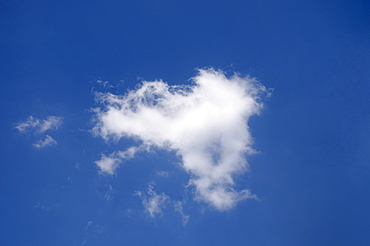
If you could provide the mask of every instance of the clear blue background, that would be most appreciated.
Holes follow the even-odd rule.
[[[0,245],[258,245],[370,245],[370,239],[370,82],[370,2],[357,0],[317,1],[278,0],[190,1],[64,1],[0,0],[0,78],[1,88],[0,129],[1,133],[0,172]],[[140,199],[132,195],[137,190],[146,191],[148,183],[155,180],[157,189],[177,199],[183,199],[183,189],[188,177],[173,165],[178,160],[169,153],[145,154],[124,164],[114,177],[100,177],[93,162],[102,154],[127,147],[129,142],[106,143],[87,132],[93,127],[90,108],[95,106],[91,90],[103,91],[94,81],[100,78],[119,86],[110,90],[119,94],[134,88],[139,78],[149,80],[162,79],[172,84],[189,83],[188,79],[196,74],[194,69],[210,66],[222,69],[231,74],[235,71],[257,77],[262,83],[274,91],[262,114],[251,119],[250,124],[256,148],[260,153],[250,158],[251,172],[237,178],[238,188],[248,187],[259,196],[260,201],[243,201],[230,211],[221,213],[191,201],[191,191],[184,212],[190,215],[189,223],[183,227],[180,215],[168,207],[162,216],[152,219],[143,213]],[[39,137],[32,133],[20,134],[13,124],[24,120],[30,115],[40,118],[53,115],[65,117],[62,127],[51,134],[58,142],[57,146],[36,150],[32,145]],[[156,176],[155,171],[170,171],[168,179]],[[112,186],[112,200],[104,199]]]

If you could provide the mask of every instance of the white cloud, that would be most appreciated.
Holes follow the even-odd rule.
[[[201,69],[197,76],[193,78],[194,85],[188,86],[171,86],[162,81],[145,82],[136,90],[130,91],[124,95],[114,95],[110,93],[100,93],[96,96],[103,106],[95,110],[96,116],[96,124],[93,130],[94,134],[107,140],[111,139],[118,140],[122,137],[140,139],[147,150],[153,147],[175,151],[182,160],[182,167],[190,176],[189,184],[195,186],[195,199],[209,204],[219,211],[227,210],[235,206],[238,201],[249,198],[255,198],[248,189],[239,191],[234,189],[234,176],[243,173],[249,169],[245,156],[255,152],[251,146],[253,141],[247,125],[249,118],[253,115],[258,114],[263,106],[260,99],[261,94],[268,94],[267,89],[253,78],[235,75],[229,78],[221,71],[216,71],[212,69],[205,70]],[[107,172],[113,174],[114,170],[110,166],[119,161],[106,158],[98,163],[108,163]],[[144,147],[133,147],[142,149]]]
[[[33,128],[37,127],[40,123],[40,120],[36,118],[32,117],[34,116],[29,116],[29,118],[24,122],[16,124],[15,128],[16,128],[21,132],[22,132],[29,128]]]
[[[39,132],[42,133],[43,133],[49,130],[55,130],[59,128],[59,127],[62,123],[62,117],[50,116],[45,120],[42,120],[42,121],[39,127]]]
[[[97,78],[96,83],[104,87],[108,87],[111,88],[114,86],[112,85],[111,85],[109,81],[105,80],[104,82],[102,79],[98,79]]]
[[[149,149],[148,148],[144,148],[144,146],[140,146],[136,147],[131,147],[124,151],[118,151],[111,154],[107,157],[107,156],[103,154],[100,160],[96,161],[95,163],[98,167],[100,169],[100,173],[104,174],[113,175],[116,173],[116,170],[119,166],[122,161],[120,160],[122,159],[126,159],[124,160],[130,159],[135,157],[136,153],[145,149],[145,150],[149,151]]]
[[[153,219],[156,215],[160,215],[163,214],[162,209],[165,207],[166,203],[170,201],[169,197],[162,192],[161,194],[157,194],[154,190],[153,186],[149,184],[148,190],[146,194],[142,192],[136,192],[137,196],[141,197],[145,213],[149,214]]]
[[[46,134],[46,138],[44,140],[40,140],[33,144],[34,147],[39,149],[42,148],[50,146],[57,145],[57,143],[51,136],[47,135]]]
[[[149,151],[151,150],[146,146],[142,145],[137,147],[135,146],[129,148],[124,151],[119,151],[115,153],[116,156],[123,159],[127,160],[135,157],[136,153],[137,153],[144,150]]]
[[[95,163],[98,167],[100,169],[100,173],[104,174],[108,174],[112,175],[115,174],[115,171],[118,167],[121,162],[121,160],[117,158],[114,157],[114,155],[112,155],[108,157],[103,154],[100,160],[96,161]]]
[[[24,122],[16,124],[15,128],[16,128],[21,132],[23,132],[27,130],[27,129],[31,129],[35,130],[36,133],[44,133],[49,130],[55,130],[59,128],[62,123],[63,117],[49,116],[45,119],[41,120],[35,117],[31,116],[29,116],[27,120]]]
[[[39,119],[35,117],[31,116],[29,116],[27,120],[24,122],[19,123],[15,124],[15,127],[18,131],[23,132],[28,131],[26,130],[31,130],[31,132],[43,135],[45,132],[51,130],[56,130],[61,126],[63,119],[62,117],[50,116],[49,116],[45,119]],[[34,147],[39,149],[42,148],[54,145],[57,145],[57,143],[52,137],[48,135],[44,135],[45,136],[45,140],[40,140],[33,144]]]

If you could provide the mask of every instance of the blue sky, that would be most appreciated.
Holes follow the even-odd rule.
[[[368,245],[370,241],[370,194],[368,190],[370,183],[370,45],[369,1],[158,1],[13,1],[0,1],[0,72],[1,88],[0,217],[0,245],[283,245]]]

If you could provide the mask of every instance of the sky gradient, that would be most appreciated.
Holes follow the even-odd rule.
[[[271,1],[140,1],[52,1],[12,0],[0,2],[0,32],[1,131],[0,174],[0,245],[9,245],[308,245],[369,245],[370,241],[370,165],[370,5],[368,1]]]

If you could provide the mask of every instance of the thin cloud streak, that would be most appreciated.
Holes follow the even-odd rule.
[[[34,147],[40,149],[45,147],[54,146],[52,145],[57,145],[57,143],[51,136],[47,135],[46,134],[46,138],[44,140],[40,140],[33,144]]]
[[[98,100],[102,103],[102,107],[95,109],[96,119],[96,124],[93,130],[94,134],[106,140],[118,140],[122,138],[135,138],[142,141],[141,149],[160,148],[175,152],[182,160],[182,167],[190,176],[189,184],[194,186],[195,200],[206,202],[219,211],[231,209],[240,201],[249,198],[257,198],[247,189],[239,191],[234,189],[234,177],[248,171],[249,167],[245,157],[255,152],[251,146],[253,142],[247,125],[249,118],[253,115],[258,114],[263,107],[260,97],[268,95],[268,90],[255,79],[248,77],[241,77],[236,74],[227,78],[223,72],[212,69],[200,69],[198,75],[192,79],[194,84],[190,86],[171,86],[162,81],[145,82],[136,90],[130,91],[124,95],[115,95],[108,93],[97,93]],[[113,169],[107,169],[109,174],[115,174]],[[131,156],[135,157],[136,149]]]
[[[19,130],[17,131],[23,132],[29,129],[33,129],[36,133],[40,133],[40,134],[44,133],[49,130],[56,130],[61,126],[63,119],[62,117],[50,116],[49,116],[45,119],[41,120],[35,117],[31,116],[29,116],[27,120],[23,122],[16,124],[15,128]]]
[[[184,214],[183,209],[183,202],[179,201],[175,201],[174,204],[174,210],[180,214],[182,218],[183,227],[184,226],[186,226],[187,222],[188,224],[189,218],[191,216]]]

